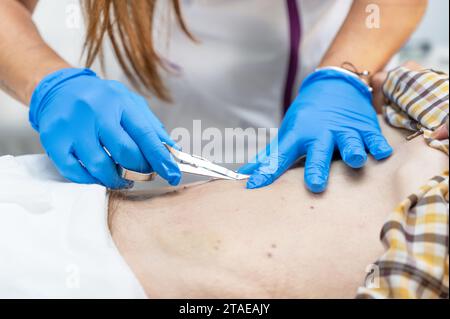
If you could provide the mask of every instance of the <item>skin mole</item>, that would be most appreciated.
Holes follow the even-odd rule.
[[[220,241],[222,240],[218,240],[215,242],[215,246],[214,244],[213,248],[216,252],[217,251],[220,249],[220,246],[222,242]]]
[[[268,259],[272,259],[273,258],[273,254],[272,252],[268,252],[266,255]],[[272,251],[273,250],[277,248],[277,246],[274,242],[271,246]]]

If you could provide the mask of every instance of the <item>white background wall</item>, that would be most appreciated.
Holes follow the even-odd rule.
[[[66,59],[75,65],[80,63],[79,58],[83,35],[83,25],[76,25],[81,21],[75,21],[69,17],[73,18],[78,0],[41,0],[34,17],[44,38]],[[412,38],[401,59],[416,58],[427,64],[448,69],[449,23],[449,0],[430,0],[430,5],[426,17],[417,31]],[[27,114],[27,109],[0,92],[0,156],[7,154],[17,155],[42,152],[38,138],[28,125]],[[425,44],[434,49],[426,56],[422,56],[416,50]]]
[[[450,1],[446,0],[429,0],[429,5],[427,14],[423,21],[420,27],[414,35],[412,39],[429,39],[432,43],[440,45],[446,44],[448,47],[449,41],[449,5]]]

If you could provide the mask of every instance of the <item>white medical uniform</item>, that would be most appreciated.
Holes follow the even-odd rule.
[[[287,86],[291,86],[289,99],[292,100],[297,92],[302,79],[316,68],[347,15],[353,0],[183,0],[183,13],[189,29],[199,41],[196,43],[187,38],[173,20],[168,33],[164,26],[168,23],[167,19],[159,19],[159,27],[156,31],[159,35],[158,49],[162,56],[179,69],[175,74],[166,74],[163,79],[169,88],[174,100],[173,104],[164,103],[156,99],[150,99],[150,106],[166,126],[169,131],[178,127],[192,128],[193,120],[202,119],[202,127],[231,128],[271,128],[278,127],[284,111],[284,102]],[[117,63],[107,65],[108,74],[126,83],[126,77],[118,70]],[[288,72],[294,72],[294,80],[287,84]],[[300,44],[295,46],[296,31],[300,33]],[[292,54],[296,54],[298,65],[292,65]],[[294,20],[297,14],[300,21]]]

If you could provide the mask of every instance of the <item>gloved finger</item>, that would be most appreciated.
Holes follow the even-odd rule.
[[[121,126],[116,127],[104,127],[101,129],[99,138],[102,144],[108,151],[111,155],[114,161],[121,165],[123,167],[127,169],[143,173],[150,173],[152,169],[137,145],[128,134]]]
[[[48,154],[55,164],[60,174],[66,179],[73,182],[80,184],[100,184],[95,178],[90,175],[88,171],[84,168],[77,158],[70,152],[61,152],[55,153],[49,152]]]
[[[40,134],[40,140],[48,155],[55,165],[58,171],[65,179],[81,184],[98,184],[99,182],[91,175],[87,171],[73,154],[72,146],[69,142],[65,141],[62,135],[54,134],[49,134],[44,132]],[[57,144],[57,148],[53,146]]]
[[[247,188],[250,189],[260,188],[271,184],[285,172],[301,155],[301,149],[296,144],[297,140],[293,133],[277,138],[268,145],[266,151],[267,156],[263,155],[259,162],[259,166],[252,174],[247,183]]]
[[[325,190],[327,186],[331,162],[334,150],[334,141],[331,133],[324,135],[309,145],[307,152],[304,175],[306,185],[309,190],[314,193],[321,193]]]
[[[178,166],[154,129],[152,123],[148,121],[148,117],[131,110],[122,114],[122,125],[124,129],[130,136],[138,146],[144,156],[155,172],[167,181],[172,185],[178,185],[181,180],[181,173]]]
[[[258,162],[254,162],[252,161],[242,166],[238,169],[238,173],[243,174],[249,175],[254,173],[256,169],[258,169],[260,165],[260,163]]]
[[[349,166],[356,169],[364,166],[367,160],[367,155],[365,147],[362,138],[358,132],[354,130],[349,130],[336,133],[335,136],[336,142],[340,152],[342,158],[345,163]]]
[[[367,132],[363,134],[364,141],[366,146],[369,150],[373,157],[377,160],[381,160],[387,158],[392,155],[393,151],[392,147],[389,144],[383,135],[379,132]]]
[[[164,126],[163,126],[152,112],[146,112],[149,121],[155,121],[155,123],[160,123],[155,125],[155,129],[156,133],[162,142],[178,150],[181,150],[181,148],[170,136],[167,132]]]
[[[137,107],[141,109],[142,116],[146,117],[146,120],[153,125],[153,127],[157,134],[160,138],[162,142],[166,143],[166,144],[179,150],[182,150],[176,143],[169,135],[166,130],[164,126],[161,122],[154,114],[150,109],[146,99],[130,90],[122,83],[114,80],[110,80],[109,84],[116,89],[124,93],[124,95],[130,97],[131,101],[134,102]]]
[[[141,107],[146,109],[142,115],[146,117],[148,122],[153,124],[155,130],[161,141],[174,148],[181,151],[181,147],[177,145],[177,143],[170,137],[161,121],[158,119],[150,109],[147,102],[143,97],[138,95],[134,93],[131,93],[131,97],[135,103],[139,104]]]
[[[103,185],[111,189],[120,189],[129,187],[130,183],[119,176],[116,164],[114,162],[108,155],[97,139],[87,139],[82,143],[75,146],[74,154],[82,163],[87,171],[97,180]]]
[[[268,152],[270,152],[270,145],[268,145],[262,150],[250,161],[246,164],[245,164],[238,169],[238,173],[243,174],[250,175],[254,173],[260,166],[262,162],[266,160],[268,155]]]

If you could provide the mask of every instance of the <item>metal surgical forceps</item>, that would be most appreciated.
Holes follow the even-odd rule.
[[[215,164],[201,157],[189,154],[175,149],[164,143],[163,144],[169,151],[179,166],[181,172],[186,173],[208,177],[215,179],[234,180],[244,180],[249,178],[249,175],[240,174],[224,167]],[[157,175],[155,172],[146,174],[147,173],[141,173],[126,169],[118,165],[119,173],[121,177],[127,180],[141,182],[152,181]]]

